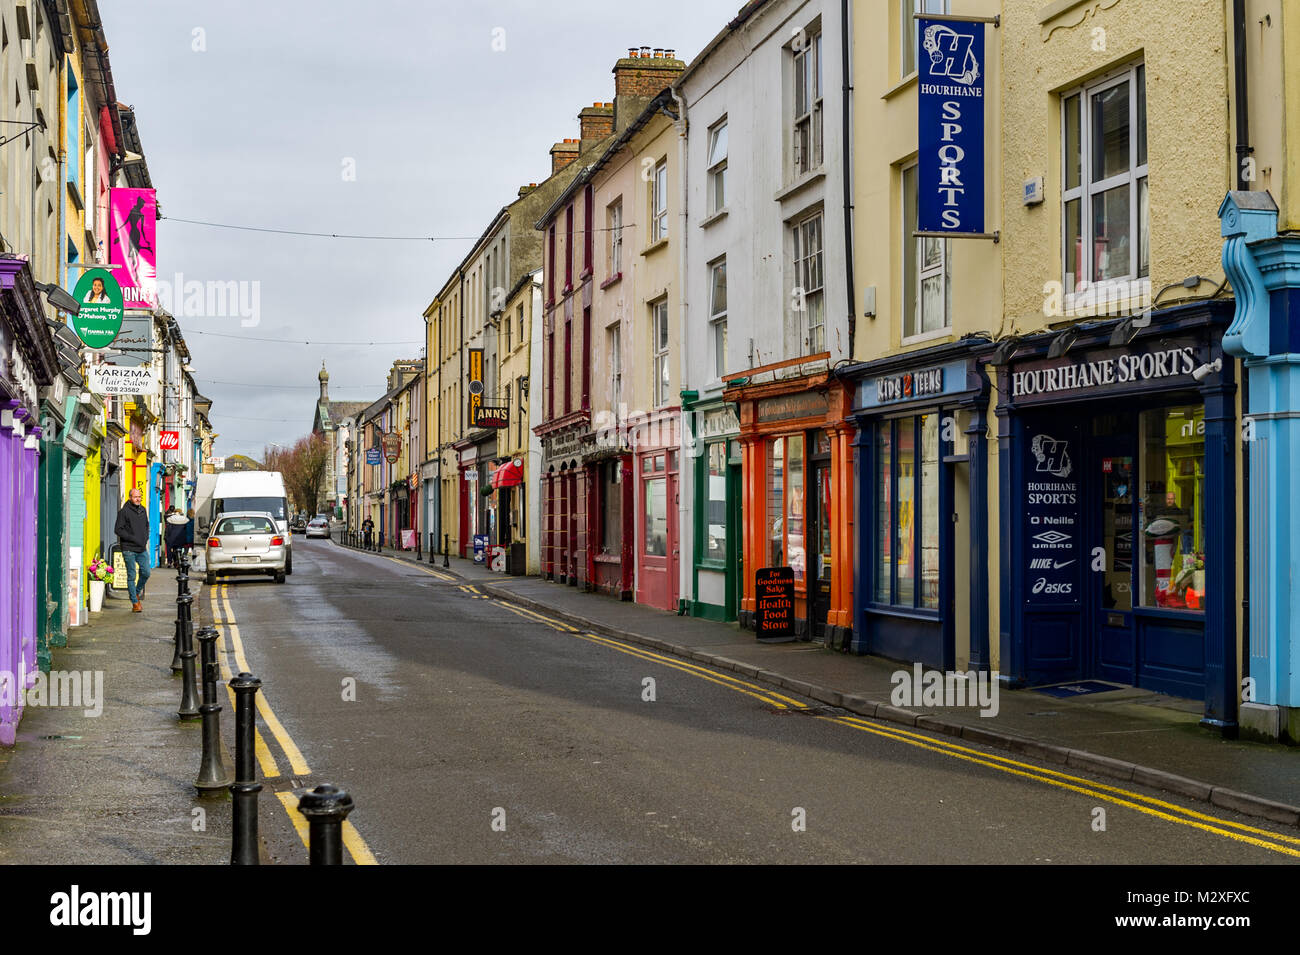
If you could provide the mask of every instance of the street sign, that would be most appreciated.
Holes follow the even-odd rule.
[[[88,365],[86,372],[87,387],[92,393],[100,395],[126,395],[157,394],[158,384],[153,367],[129,367],[105,364]]]
[[[380,465],[382,458],[382,452],[380,448],[368,448],[366,451],[366,465]]]
[[[170,450],[178,450],[180,445],[179,431],[175,430],[165,430],[160,432],[160,449],[165,451]]]
[[[105,348],[117,338],[122,326],[124,313],[121,287],[107,269],[87,269],[75,284],[72,295],[80,305],[80,311],[70,319],[71,326],[83,343],[90,348]]]
[[[794,622],[794,608],[795,588],[793,567],[764,568],[757,570],[755,580],[756,612],[756,637],[760,640],[770,642],[787,642],[795,639]]]
[[[391,432],[383,434],[382,441],[383,450],[386,458],[389,463],[395,463],[400,455],[402,444],[402,439],[400,434]]]

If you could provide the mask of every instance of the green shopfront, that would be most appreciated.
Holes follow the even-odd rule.
[[[723,402],[691,406],[684,414],[688,425],[684,443],[689,455],[691,485],[689,514],[692,540],[688,607],[690,615],[720,621],[736,621],[739,615],[741,547],[741,451],[739,441],[739,420],[734,404]]]

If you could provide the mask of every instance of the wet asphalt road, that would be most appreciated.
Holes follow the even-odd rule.
[[[970,761],[998,751],[963,744],[965,759],[827,719],[848,714],[805,701],[813,713],[796,713],[682,670],[676,658],[653,660],[550,627],[409,564],[295,537],[293,574],[284,585],[252,578],[200,590],[201,622],[213,620],[212,597],[226,593],[248,664],[264,683],[264,696],[311,771],[294,775],[285,748],[262,719],[258,723],[281,776],[265,779],[260,811],[262,833],[272,862],[303,863],[307,854],[277,793],[333,781],[353,794],[355,830],[379,863],[673,863],[677,862],[1020,863],[1295,863],[1297,857]],[[1300,852],[1296,831],[1140,787],[1126,789],[1215,817],[1203,824],[1226,830]],[[1096,806],[1106,810],[1105,831],[1096,831]],[[654,680],[654,701],[646,701],[646,677]]]

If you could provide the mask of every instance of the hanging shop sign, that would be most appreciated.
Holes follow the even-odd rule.
[[[985,64],[984,23],[918,17],[915,28],[920,39],[918,98],[918,119],[917,232],[947,235],[984,235],[985,158],[984,153],[984,82]]]
[[[471,402],[474,416],[471,420],[472,427],[504,429],[509,427],[509,410],[508,406],[491,405],[479,404],[476,409]]]
[[[133,395],[156,394],[158,390],[158,381],[153,367],[128,367],[104,364],[86,366],[87,388],[95,395]]]
[[[815,417],[824,417],[828,410],[828,395],[824,392],[803,392],[794,394],[777,396],[759,399],[756,405],[756,415],[758,423],[764,423]]]
[[[382,452],[380,448],[375,447],[366,449],[365,461],[367,465],[375,466],[381,464],[382,458]]]
[[[1175,344],[1158,350],[1136,353],[1129,350],[1111,350],[1084,361],[1057,361],[1018,368],[1010,373],[1012,397],[1065,394],[1072,392],[1120,391],[1133,389],[1146,383],[1166,379],[1181,379],[1177,384],[1191,384],[1197,364],[1195,347],[1190,344]]]
[[[793,567],[760,568],[755,575],[755,588],[756,608],[755,623],[757,639],[774,642],[791,640],[795,637],[794,625],[795,583]]]
[[[124,307],[152,310],[157,303],[156,235],[157,206],[154,189],[114,188],[110,190],[110,263],[121,266],[120,270]]]
[[[480,410],[483,404],[484,384],[484,350],[480,348],[471,348],[466,350],[468,355],[468,390],[469,396],[468,419],[472,425],[477,419]]]
[[[70,325],[84,344],[90,348],[105,348],[116,340],[121,332],[124,315],[122,288],[107,269],[87,269],[73,287],[72,295],[80,305],[78,313],[70,317]]]
[[[387,432],[382,437],[382,446],[385,457],[390,464],[395,463],[400,455],[402,446],[402,438],[400,434],[392,432]]]
[[[180,436],[178,430],[162,430],[159,435],[159,444],[160,450],[179,450],[180,444]]]

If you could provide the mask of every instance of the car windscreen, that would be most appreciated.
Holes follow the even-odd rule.
[[[270,497],[228,497],[216,499],[215,514],[239,511],[264,511],[271,514],[279,521],[286,520],[286,503],[284,498]]]
[[[248,534],[272,534],[276,531],[268,519],[254,516],[233,517],[220,520],[215,531],[215,536]]]

